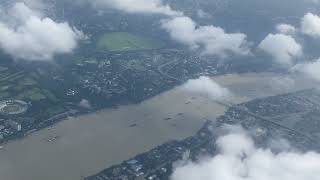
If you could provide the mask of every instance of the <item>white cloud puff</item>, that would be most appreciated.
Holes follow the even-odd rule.
[[[253,140],[249,136],[244,133],[232,133],[221,137],[217,141],[217,145],[220,150],[220,153],[212,158],[196,163],[188,163],[175,169],[171,177],[171,180],[308,180],[318,180],[320,176],[320,154],[312,152],[304,153],[297,153],[288,151],[284,151],[276,154],[269,149],[262,149],[255,147]]]
[[[221,86],[208,77],[203,76],[197,79],[193,79],[188,81],[182,86],[183,90],[184,90],[189,93],[199,95],[210,98],[210,99],[215,100],[220,100],[225,99],[229,97],[230,93],[228,89]]]
[[[302,47],[294,38],[289,35],[279,34],[269,34],[259,45],[258,47],[265,52],[273,57],[274,60],[278,63],[282,65],[288,66],[292,66],[294,62],[293,61],[294,59],[299,57],[302,56],[303,52],[302,51]]]
[[[79,31],[74,31],[67,22],[62,23],[58,23],[49,18],[45,17],[44,18],[36,12],[31,9],[24,3],[16,3],[7,13],[6,15],[10,21],[0,21],[0,46],[3,50],[5,52],[18,59],[33,60],[50,60],[57,54],[71,53],[73,49],[77,47],[77,41],[80,37]]]
[[[181,13],[173,10],[172,9],[169,5],[164,5],[161,0],[93,0],[89,2],[92,2],[96,7],[100,7],[111,8],[119,10],[130,13],[151,13],[162,14],[170,16],[174,16],[181,15]]]
[[[222,57],[228,56],[228,53],[233,53],[239,55],[246,55],[250,54],[249,44],[246,39],[248,37],[244,34],[240,33],[226,33],[223,28],[212,26],[201,26],[197,27],[197,25],[191,18],[182,16],[184,17],[178,17],[162,22],[162,27],[169,32],[170,36],[175,40],[181,43],[189,46],[193,49],[203,48],[202,49],[203,54],[212,55],[216,55]]]
[[[282,34],[294,34],[296,32],[296,28],[293,26],[289,24],[278,24],[276,27],[277,31]]]
[[[301,29],[302,33],[303,33],[312,37],[316,38],[320,38],[320,17],[311,13],[308,13],[302,18],[301,23]]]
[[[311,78],[317,81],[320,81],[320,59],[319,59],[312,62],[300,64],[297,64],[297,65],[293,67],[293,71],[303,73],[306,77]]]

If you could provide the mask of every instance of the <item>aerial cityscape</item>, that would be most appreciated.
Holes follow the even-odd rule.
[[[320,73],[320,3],[316,0],[245,0],[241,1],[231,0],[3,0],[0,5],[0,180],[144,180],[263,180],[267,179],[282,180],[317,180],[320,176],[320,91],[319,87]]]

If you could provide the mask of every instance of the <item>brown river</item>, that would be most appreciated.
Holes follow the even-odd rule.
[[[138,104],[122,106],[116,109],[107,109],[97,112],[77,117],[71,117],[53,126],[34,133],[23,139],[11,142],[5,145],[0,151],[0,180],[79,180],[87,176],[94,174],[111,165],[119,163],[138,154],[149,150],[167,141],[174,139],[181,139],[192,135],[201,128],[206,119],[213,119],[223,114],[227,109],[223,106],[215,103],[199,96],[191,96],[178,87]],[[272,74],[262,73],[264,74],[249,74],[220,76],[212,78],[220,84],[229,88],[233,94],[230,100],[233,103],[241,103],[259,97],[274,95],[306,88],[312,86],[308,84],[298,85],[292,85],[289,81],[285,87],[273,86],[279,81],[280,85],[288,80],[283,77]]]

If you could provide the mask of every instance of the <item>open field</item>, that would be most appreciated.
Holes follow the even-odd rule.
[[[162,43],[155,40],[150,39],[135,35],[125,32],[116,32],[112,33],[108,33],[102,36],[98,41],[97,45],[99,49],[105,49],[111,51],[125,51],[140,50],[153,49],[157,49],[161,47]]]
[[[23,71],[13,72],[1,71],[2,66],[0,69],[0,100],[15,99],[35,102],[40,101],[46,99],[48,99],[54,102],[58,101],[52,93],[45,89],[39,88],[39,85],[35,78],[31,75],[26,73]]]

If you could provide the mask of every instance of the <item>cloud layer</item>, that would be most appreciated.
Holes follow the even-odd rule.
[[[248,37],[244,34],[240,33],[226,33],[222,28],[213,26],[201,26],[197,27],[197,25],[191,18],[187,17],[177,17],[163,22],[162,27],[169,32],[170,36],[175,40],[183,44],[190,46],[190,48],[194,49],[203,48],[203,54],[216,55],[221,57],[225,57],[229,53],[233,53],[239,55],[248,55],[250,52],[248,43],[246,39]]]
[[[183,166],[176,168],[170,180],[307,180],[318,180],[320,176],[320,154],[309,152],[304,154],[292,152],[283,152],[276,154],[269,149],[260,149],[255,146],[253,141],[249,136],[242,132],[236,132],[220,137],[217,141],[217,145],[220,150],[220,153],[211,159],[207,159],[198,163],[194,163],[190,162]]]
[[[41,17],[41,14],[31,9],[24,3],[16,3],[12,8],[7,11],[5,20],[0,21],[0,46],[3,50],[5,52],[17,59],[34,60],[50,60],[57,54],[71,53],[73,49],[77,46],[77,41],[80,37],[80,33],[71,28],[68,23],[58,23],[47,17]]]
[[[228,89],[221,86],[208,77],[203,76],[197,79],[193,79],[188,81],[182,86],[183,90],[184,90],[189,93],[203,96],[213,100],[220,100],[225,99],[229,97],[230,93]]]

